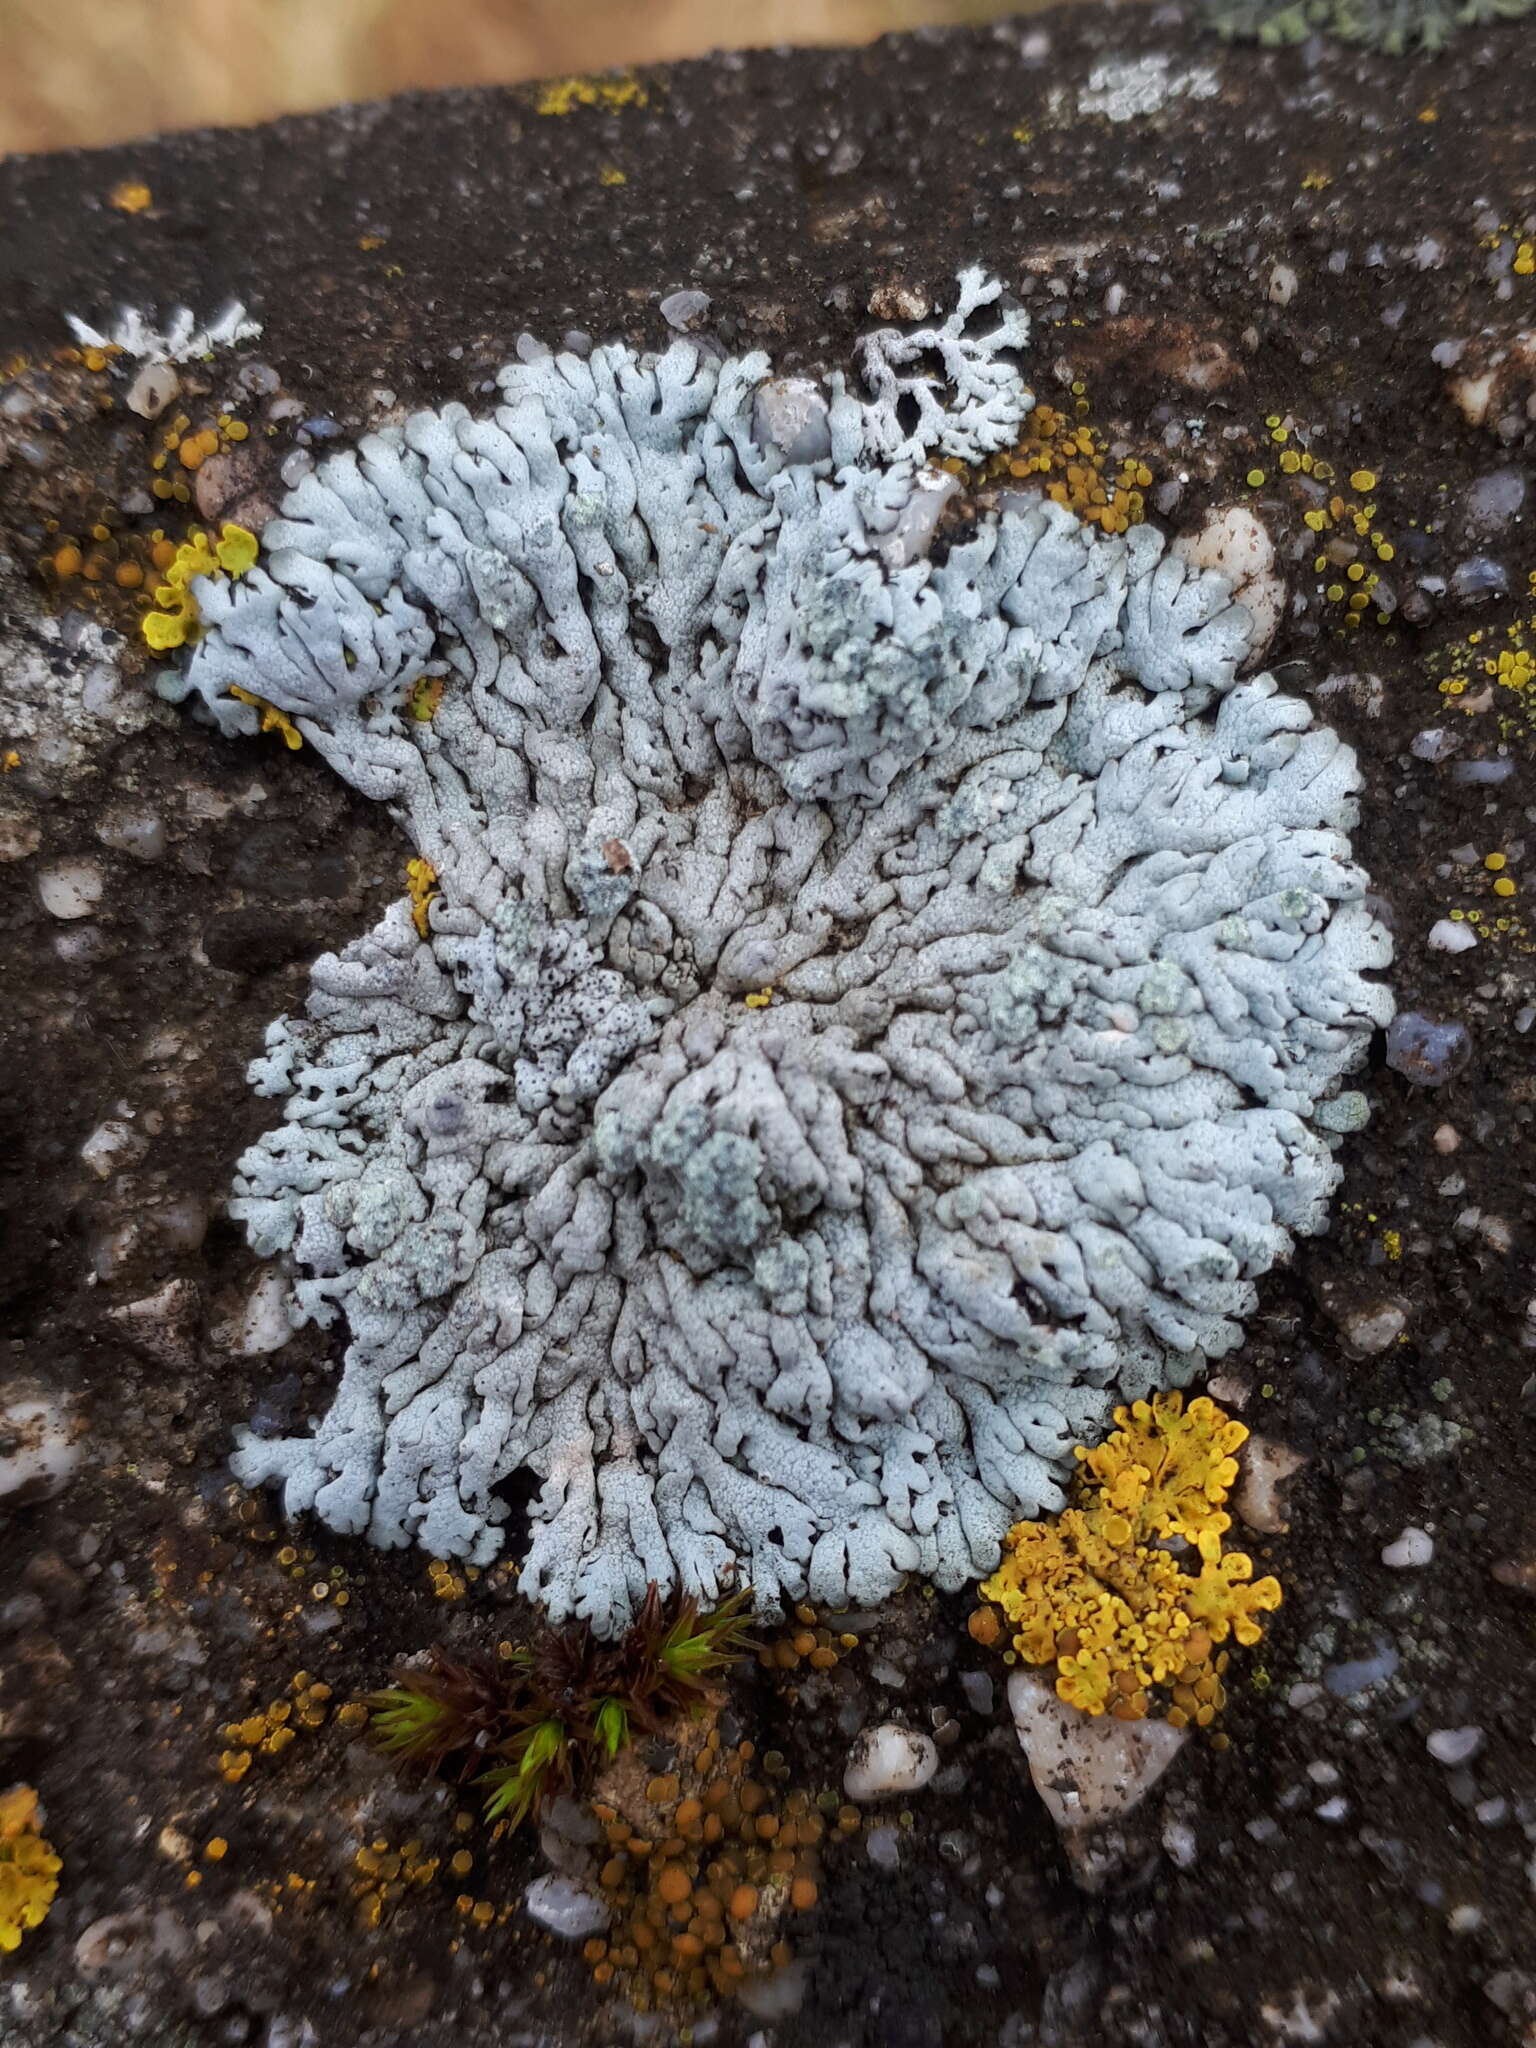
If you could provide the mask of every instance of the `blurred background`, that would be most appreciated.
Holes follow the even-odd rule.
[[[470,0],[136,0],[0,0],[0,153],[105,144],[175,127],[245,122],[413,88],[520,80],[665,60],[721,47],[868,40],[893,29],[993,19],[1031,0],[810,0]]]

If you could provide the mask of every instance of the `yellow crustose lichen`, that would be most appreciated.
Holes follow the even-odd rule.
[[[287,714],[255,694],[233,684],[230,689],[231,696],[261,711],[261,732],[277,731],[290,751],[302,748],[302,736]]]
[[[424,858],[416,857],[408,861],[406,868],[407,883],[413,923],[419,937],[425,940],[430,935],[429,904],[439,894],[437,869]]]
[[[539,88],[536,109],[540,115],[558,117],[567,115],[577,108],[601,107],[613,111],[627,106],[646,107],[650,100],[645,86],[630,71],[602,76],[571,76],[547,81]]]
[[[1057,1666],[1056,1691],[1063,1700],[1091,1714],[1138,1720],[1148,1714],[1152,1687],[1171,1688],[1170,1722],[1208,1726],[1225,1701],[1221,1680],[1227,1657],[1216,1648],[1231,1638],[1244,1645],[1260,1640],[1259,1614],[1279,1606],[1282,1590],[1272,1576],[1254,1581],[1250,1557],[1222,1549],[1230,1518],[1223,1508],[1248,1431],[1203,1396],[1188,1403],[1176,1391],[1115,1410],[1116,1432],[1093,1451],[1079,1447],[1078,1501],[1054,1519],[1016,1524],[1005,1539],[1001,1567],[979,1588],[1014,1628],[1013,1647],[1029,1664]],[[985,1643],[1001,1634],[995,1616],[984,1608],[972,1617],[972,1635]],[[1188,1545],[1197,1561],[1191,1570],[1177,1552]]]
[[[21,1784],[0,1795],[0,1952],[15,1951],[25,1933],[42,1924],[56,1895],[61,1859],[38,1830],[38,1798],[33,1788]]]
[[[234,523],[225,523],[215,544],[204,531],[196,530],[177,548],[162,585],[154,591],[157,609],[147,613],[142,622],[142,633],[149,647],[159,654],[195,640],[199,630],[199,609],[192,585],[196,578],[227,574],[234,579],[246,573],[257,560],[258,544],[255,535]]]

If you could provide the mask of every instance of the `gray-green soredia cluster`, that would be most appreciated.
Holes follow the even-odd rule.
[[[956,482],[934,462],[1012,446],[1032,401],[1017,364],[1026,322],[974,271],[944,322],[866,338],[856,379],[776,379],[762,355],[724,361],[699,344],[531,356],[504,371],[490,417],[447,405],[327,458],[289,497],[251,576],[197,588],[207,631],[179,680],[230,734],[256,725],[234,685],[282,709],[350,785],[388,805],[440,880],[424,939],[402,900],[369,933],[316,963],[306,1015],[276,1022],[251,1077],[283,1117],[240,1161],[233,1213],[292,1273],[296,1317],[345,1326],[341,1384],[310,1435],[242,1437],[235,1470],[343,1531],[485,1562],[501,1544],[506,1482],[528,1467],[538,1483],[521,1586],[552,1613],[620,1629],[652,1580],[711,1598],[745,1578],[759,1601],[876,1602],[910,1572],[952,1587],[994,1567],[1009,1524],[1061,1504],[1072,1444],[1100,1432],[1113,1401],[1189,1374],[1236,1343],[1259,1276],[1324,1219],[1338,1139],[1361,1105],[1338,1087],[1391,1007],[1372,978],[1390,951],[1348,852],[1358,776],[1350,750],[1264,675],[1238,682],[1252,628],[1220,579],[1189,570],[1149,527],[1107,540],[1052,504],[1017,496],[969,526],[944,515]],[[424,674],[446,686],[429,722],[403,706]]]

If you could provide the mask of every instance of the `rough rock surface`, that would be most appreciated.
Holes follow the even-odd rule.
[[[492,1641],[518,1622],[508,1574],[437,1576],[309,1525],[290,1533],[227,1484],[234,1426],[294,1437],[331,1403],[337,1339],[309,1328],[273,1354],[240,1335],[261,1270],[223,1207],[235,1160],[271,1122],[242,1079],[272,1017],[302,1008],[311,963],[384,915],[409,848],[382,812],[274,735],[221,742],[142,687],[131,590],[49,570],[61,539],[183,521],[150,495],[171,420],[240,415],[247,454],[197,485],[198,512],[279,501],[326,445],[417,406],[478,405],[524,333],[668,345],[663,298],[698,290],[711,302],[691,335],[806,377],[847,362],[870,325],[947,303],[957,265],[987,263],[1029,311],[1039,396],[1150,469],[1149,509],[1169,534],[1239,501],[1265,522],[1291,597],[1266,661],[1357,749],[1365,778],[1355,850],[1395,931],[1400,1003],[1463,1034],[1429,1079],[1374,1062],[1370,1128],[1346,1136],[1330,1231],[1266,1277],[1239,1353],[1249,1421],[1307,1458],[1284,1499],[1289,1532],[1253,1545],[1288,1591],[1257,1660],[1234,1660],[1225,1752],[1195,1739],[1139,1809],[1163,1850],[1081,1896],[1006,1721],[999,1668],[966,1638],[964,1596],[895,1599],[832,1672],[749,1672],[732,1704],[744,1732],[808,1789],[834,1788],[859,1730],[892,1719],[931,1731],[942,1762],[911,1816],[828,1852],[820,1901],[794,1934],[804,2002],[783,2024],[728,2010],[715,2037],[910,2044],[1416,2042],[1483,2048],[1529,2026],[1532,1827],[1529,1257],[1532,981],[1521,907],[1532,742],[1518,692],[1475,667],[1468,634],[1508,651],[1532,563],[1518,504],[1485,480],[1530,466],[1530,39],[1513,23],[1409,69],[1318,45],[1272,55],[1208,44],[1172,10],[1081,10],[973,35],[918,36],[854,55],[778,53],[676,69],[628,105],[541,116],[533,93],[450,95],[240,132],[0,166],[1,698],[0,850],[7,859],[5,1377],[74,1404],[74,1476],[0,1530],[0,1775],[38,1784],[64,1864],[59,1901],[0,1983],[5,2048],[150,2042],[611,2042],[634,2025],[574,1950],[517,1908],[540,1863],[533,1842],[475,1843],[474,1895],[509,1913],[487,1932],[455,1909],[452,1883],[409,1893],[378,1929],[358,1931],[356,1853],[381,1835],[454,1845],[445,1796],[400,1786],[329,1720],[228,1780],[224,1727],[310,1673],[346,1699],[428,1641]],[[153,421],[123,402],[138,365],[61,360],[71,313],[108,334],[121,306],[210,321],[235,297],[262,334],[177,368],[178,398]],[[1345,629],[1352,514],[1317,532],[1332,495],[1360,504],[1395,550],[1364,626]],[[43,872],[85,862],[102,877],[88,914],[61,920],[41,900]],[[104,1178],[80,1149],[110,1123],[142,1135]],[[1435,1544],[1427,1566],[1397,1572],[1380,1555],[1411,1524]],[[1436,921],[1478,912],[1476,948],[1429,948]],[[1395,1333],[1374,1350],[1349,1333],[1387,1302]],[[1334,465],[1323,486],[1281,462],[1303,448]],[[125,177],[153,192],[138,215],[108,203]],[[1455,1763],[1436,1760],[1428,1736],[1473,1729]]]

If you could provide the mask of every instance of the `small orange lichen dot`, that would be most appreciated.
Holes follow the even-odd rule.
[[[974,1610],[968,1618],[967,1629],[973,1640],[983,1647],[990,1647],[996,1644],[1001,1633],[1001,1622],[995,1608],[983,1606]]]
[[[132,215],[146,211],[152,205],[152,192],[149,185],[139,180],[128,179],[118,182],[109,195],[108,203],[115,210]]]

